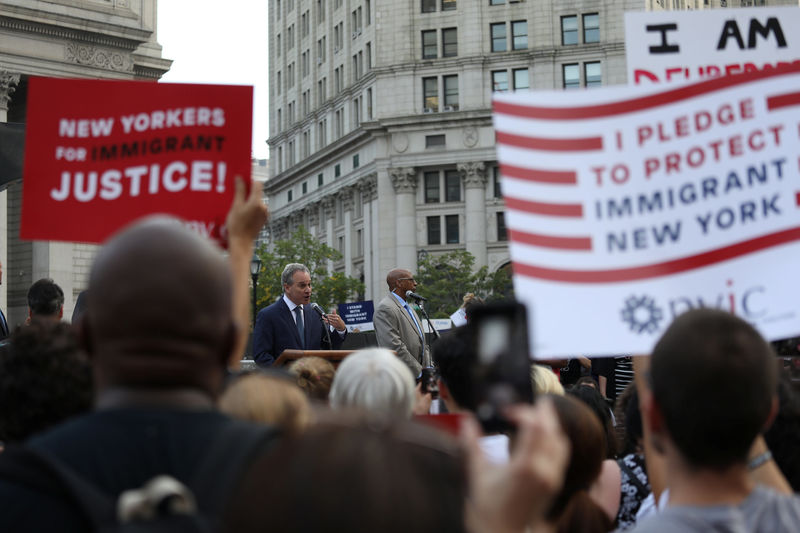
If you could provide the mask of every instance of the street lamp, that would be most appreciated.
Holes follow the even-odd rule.
[[[262,262],[259,256],[255,253],[254,253],[250,263],[250,271],[252,279],[253,295],[252,294],[253,314],[253,328],[255,328],[257,309],[257,289],[258,277],[261,267]]]

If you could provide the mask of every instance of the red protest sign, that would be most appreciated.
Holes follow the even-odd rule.
[[[249,181],[252,119],[252,87],[70,79],[32,78],[29,83],[27,124],[23,180],[23,203],[20,235],[21,239],[70,241],[100,243],[118,229],[140,217],[157,213],[177,216],[202,234],[218,240],[233,194],[235,175]]]

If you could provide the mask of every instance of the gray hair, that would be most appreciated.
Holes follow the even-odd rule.
[[[288,263],[285,267],[282,273],[281,278],[282,285],[293,285],[293,277],[294,273],[300,271],[305,272],[310,274],[309,270],[305,265],[298,263]]]
[[[415,387],[414,378],[409,368],[389,350],[384,348],[371,348],[357,351],[344,358],[335,375],[329,397],[331,407],[335,409],[350,408],[357,408],[376,414],[401,418],[410,418],[415,402]]]

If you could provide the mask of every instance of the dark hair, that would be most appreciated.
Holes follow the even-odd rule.
[[[651,377],[654,400],[660,411],[670,439],[690,466],[721,470],[745,461],[753,440],[763,430],[771,409],[772,400],[776,393],[777,381],[776,360],[768,344],[750,324],[731,314],[717,309],[696,309],[676,318],[656,345],[651,356]]]
[[[471,370],[471,364],[474,359],[474,349],[470,333],[466,327],[462,326],[453,329],[445,334],[432,345],[432,358],[438,368],[441,379],[447,387],[452,397],[460,408],[472,411],[476,409],[474,385]]]
[[[84,353],[78,348],[76,339],[71,327],[67,324],[44,325],[33,323],[29,327],[17,328],[9,343],[0,348],[0,440],[11,442],[21,441],[70,417],[90,409],[93,395],[91,369]]]
[[[631,382],[617,398],[615,411],[615,415],[617,423],[617,435],[620,439],[621,445],[621,456],[625,456],[632,453],[636,453],[640,446],[640,442],[643,437],[643,428],[639,404],[638,393],[635,382]],[[623,430],[620,437],[620,429]]]
[[[615,432],[608,403],[606,401],[595,387],[588,385],[575,385],[568,390],[567,394],[571,395],[583,402],[592,410],[603,427],[604,435],[604,447],[606,458],[615,458],[617,454],[618,449]]]
[[[605,457],[603,428],[588,406],[575,397],[554,395],[547,395],[553,403],[561,426],[571,445],[570,457],[565,474],[563,486],[547,514],[548,521],[555,523],[557,532],[568,532],[579,531],[583,533],[606,532],[612,528],[612,522],[603,509],[590,498],[588,491],[600,474]]]
[[[768,446],[777,464],[791,486],[794,492],[800,492],[800,456],[797,452],[797,444],[800,440],[800,398],[792,388],[790,373],[781,371],[778,390],[779,404],[779,410],[775,420],[764,436]]]
[[[33,315],[48,316],[57,315],[64,303],[64,294],[62,289],[50,278],[43,278],[32,284],[28,291],[27,296],[28,305]]]
[[[312,531],[320,533],[367,532],[404,533],[410,531],[446,533],[465,533],[464,517],[467,483],[464,461],[455,442],[442,433],[407,421],[364,420],[355,422],[335,417],[313,427],[295,438],[286,438],[273,450],[267,452],[250,465],[228,507],[222,531],[239,533]]]

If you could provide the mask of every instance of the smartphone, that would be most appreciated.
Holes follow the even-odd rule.
[[[475,349],[471,369],[474,388],[476,415],[486,433],[506,432],[512,430],[513,426],[503,415],[503,409],[513,404],[533,402],[533,391],[530,375],[530,355],[527,314],[525,306],[518,302],[498,302],[477,307],[471,311],[468,326]]]
[[[420,376],[418,380],[421,384],[421,392],[424,394],[431,393],[434,397],[438,397],[439,388],[438,387],[438,371],[432,367],[427,367],[422,369]]]

